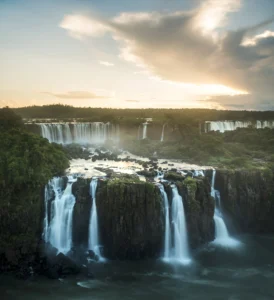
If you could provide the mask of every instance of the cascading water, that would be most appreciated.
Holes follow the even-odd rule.
[[[225,223],[223,217],[221,209],[221,199],[220,194],[218,190],[215,190],[215,184],[216,170],[213,170],[211,186],[211,195],[215,200],[214,220],[215,224],[215,235],[214,244],[226,247],[234,247],[238,245],[239,243],[238,241],[230,237]]]
[[[172,259],[177,262],[179,262],[183,264],[187,264],[191,262],[189,251],[187,231],[185,216],[184,208],[182,198],[179,194],[176,186],[172,184],[172,220],[174,232],[174,244],[173,255]]]
[[[92,207],[90,216],[89,231],[89,240],[88,242],[89,250],[93,250],[96,255],[98,255],[100,261],[101,259],[102,261],[102,257],[100,253],[99,242],[98,220],[97,212],[96,199],[96,192],[97,188],[98,180],[97,178],[92,178],[90,185],[90,193],[92,200]]]
[[[164,260],[168,260],[170,259],[171,249],[171,233],[170,224],[169,211],[169,207],[168,198],[163,185],[159,185],[160,192],[164,202],[165,216],[165,227],[164,246],[164,253],[163,258]]]
[[[163,142],[164,140],[164,136],[165,128],[166,124],[164,124],[162,130],[161,136],[161,140],[159,141]]]
[[[257,121],[254,123],[250,121],[229,121],[225,120],[227,121],[206,121],[205,124],[205,132],[214,131],[219,131],[223,133],[223,132],[236,130],[238,128],[246,128],[250,126],[252,126],[258,129],[269,127],[267,128],[274,128],[274,121]]]
[[[81,144],[92,143],[98,144],[103,143],[108,139],[111,139],[115,141],[119,141],[119,126],[114,124],[97,122],[91,123],[37,123],[41,128],[41,135],[46,138],[51,142],[62,144],[77,143]]]
[[[45,241],[50,242],[53,246],[57,248],[59,252],[67,253],[71,249],[72,245],[72,220],[73,210],[75,202],[75,198],[72,192],[72,185],[76,180],[72,176],[68,176],[68,180],[67,185],[64,191],[62,191],[62,186],[63,182],[62,178],[55,177],[49,182],[45,192],[46,196],[44,201],[47,201],[46,206],[46,213],[44,221],[44,230],[43,234]],[[54,194],[54,199],[51,203],[50,210],[50,220],[49,217],[49,199],[50,201],[49,192],[49,188],[51,188]]]
[[[48,242],[49,238],[49,209],[50,193],[48,183],[48,185],[45,186],[44,198],[44,202],[45,214],[43,225],[43,232],[42,236],[45,242]]]
[[[147,137],[147,127],[148,123],[143,123],[143,132],[142,139],[146,139]]]

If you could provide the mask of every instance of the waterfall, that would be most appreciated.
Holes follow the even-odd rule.
[[[62,178],[56,177],[50,180],[45,190],[45,201],[47,202],[45,206],[44,230],[43,235],[46,242],[50,242],[53,246],[57,248],[59,252],[67,253],[71,249],[72,245],[72,222],[73,210],[75,202],[75,198],[72,193],[72,184],[77,180],[70,176],[69,175],[67,185],[64,191],[62,191],[62,186],[63,182]],[[49,203],[50,199],[49,194],[49,189],[50,187],[54,194],[54,200]],[[49,213],[49,208],[50,210],[50,214]]]
[[[226,247],[233,247],[238,245],[239,243],[238,241],[230,237],[225,223],[223,217],[221,207],[221,199],[220,194],[218,190],[215,190],[215,184],[216,170],[213,170],[211,185],[211,195],[215,200],[214,220],[215,224],[215,235],[214,244]]]
[[[176,186],[172,184],[172,221],[174,229],[174,248],[173,259],[178,262],[185,264],[187,264],[191,262],[189,251],[187,231],[186,225],[184,208],[182,198],[179,194]]]
[[[171,248],[171,233],[170,224],[169,211],[169,207],[168,198],[163,185],[159,185],[159,187],[163,201],[164,201],[165,217],[165,226],[164,245],[164,254],[163,258],[164,260],[168,260],[170,258]]]
[[[237,129],[238,128],[246,128],[250,126],[253,126],[258,129],[265,128],[274,128],[274,121],[257,121],[254,123],[250,121],[231,121],[225,120],[227,121],[206,121],[205,124],[205,132],[214,131],[219,131],[222,133],[226,131],[232,131]]]
[[[61,144],[77,143],[82,144],[93,143],[97,144],[104,143],[107,139],[111,139],[115,141],[119,141],[119,126],[109,123],[94,122],[92,123],[37,123],[41,129],[41,135],[49,140],[49,142],[53,142]]]
[[[48,242],[49,240],[49,208],[48,210],[50,198],[50,193],[48,185],[46,185],[45,188],[44,197],[44,201],[45,215],[43,223],[43,232],[42,236],[45,242]]]
[[[100,255],[99,240],[98,221],[97,211],[96,200],[96,194],[98,179],[96,178],[92,178],[90,185],[90,193],[92,200],[92,207],[90,216],[89,231],[89,240],[88,244],[89,246],[89,250],[93,250],[96,255],[98,255],[100,260],[102,260],[101,253]]]
[[[148,123],[143,123],[143,132],[142,139],[146,139],[147,137],[147,127]]]
[[[161,139],[160,141],[163,142],[164,140],[164,133],[166,124],[164,124],[162,128]]]

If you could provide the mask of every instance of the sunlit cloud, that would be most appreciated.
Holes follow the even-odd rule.
[[[57,98],[66,99],[98,99],[102,98],[105,99],[110,97],[98,95],[94,93],[86,91],[70,91],[72,92],[63,93],[59,93],[43,92],[46,94],[53,96]]]
[[[241,6],[241,0],[210,0],[203,2],[202,6],[198,9],[198,13],[194,19],[194,26],[200,28],[204,34],[211,33],[215,30],[226,25],[227,17],[229,13],[235,12],[239,10]]]
[[[139,103],[141,101],[139,100],[124,100],[127,102]]]
[[[105,34],[108,29],[108,27],[104,24],[100,22],[81,15],[66,15],[60,24],[60,27],[68,31],[69,34],[73,37],[77,39],[82,39],[86,37],[99,37]]]
[[[262,39],[273,38],[274,40],[274,32],[269,30],[267,30],[262,33],[254,36],[253,37],[245,38],[242,43],[243,46],[255,46],[258,42],[264,40]]]
[[[107,67],[113,67],[114,65],[114,64],[107,61],[99,61],[99,65],[100,64]]]

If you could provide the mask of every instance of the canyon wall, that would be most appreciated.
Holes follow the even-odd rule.
[[[223,210],[236,226],[239,231],[251,233],[274,233],[274,183],[273,172],[269,169],[261,170],[218,170],[216,174],[216,188],[220,191],[222,202]]]

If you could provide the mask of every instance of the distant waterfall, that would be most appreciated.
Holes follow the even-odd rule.
[[[170,259],[171,249],[171,231],[170,226],[169,207],[168,198],[163,185],[159,185],[160,192],[164,202],[165,216],[165,227],[164,246],[164,257],[163,255],[164,260],[166,260]]]
[[[274,128],[274,121],[258,121],[254,122],[248,121],[231,121],[225,120],[227,121],[206,121],[205,124],[205,132],[214,131],[219,131],[222,133],[226,131],[232,131],[237,129],[238,128],[246,128],[250,126],[252,126],[258,129],[269,127],[267,128]]]
[[[143,123],[143,130],[142,139],[146,139],[147,137],[147,127],[148,123]]]
[[[236,240],[230,237],[225,223],[223,217],[221,209],[221,199],[220,194],[218,190],[215,190],[215,184],[216,170],[213,170],[211,186],[211,195],[215,200],[214,220],[215,224],[215,238],[214,243],[225,247],[231,247],[236,246],[239,242]]]
[[[90,216],[89,231],[89,242],[88,240],[89,249],[94,251],[96,255],[98,255],[100,259],[102,258],[100,253],[99,244],[99,240],[98,221],[97,211],[96,200],[96,194],[98,179],[96,178],[92,178],[90,185],[90,193],[92,200],[92,207]]]
[[[165,127],[167,124],[164,124],[162,128],[161,139],[160,141],[163,142],[164,141],[164,137]]]
[[[44,228],[43,235],[46,242],[49,242],[61,252],[66,253],[71,249],[72,245],[72,220],[73,210],[75,202],[75,198],[72,193],[72,184],[77,180],[70,176],[69,175],[67,185],[64,191],[62,191],[62,185],[63,181],[62,178],[54,177],[48,184],[45,191],[45,201],[48,203],[45,203],[45,209]],[[51,189],[54,195],[54,200],[51,201],[50,208],[49,205],[50,198],[49,195],[49,189]]]
[[[257,119],[256,123],[256,127],[257,129],[266,128],[272,128],[270,129],[274,128],[274,121],[258,121]]]
[[[111,139],[115,141],[119,141],[119,125],[115,125],[110,123],[92,122],[94,123],[37,123],[41,129],[41,135],[49,140],[49,142],[53,142],[61,144],[77,143],[81,144],[92,143],[104,143],[107,139]]]

